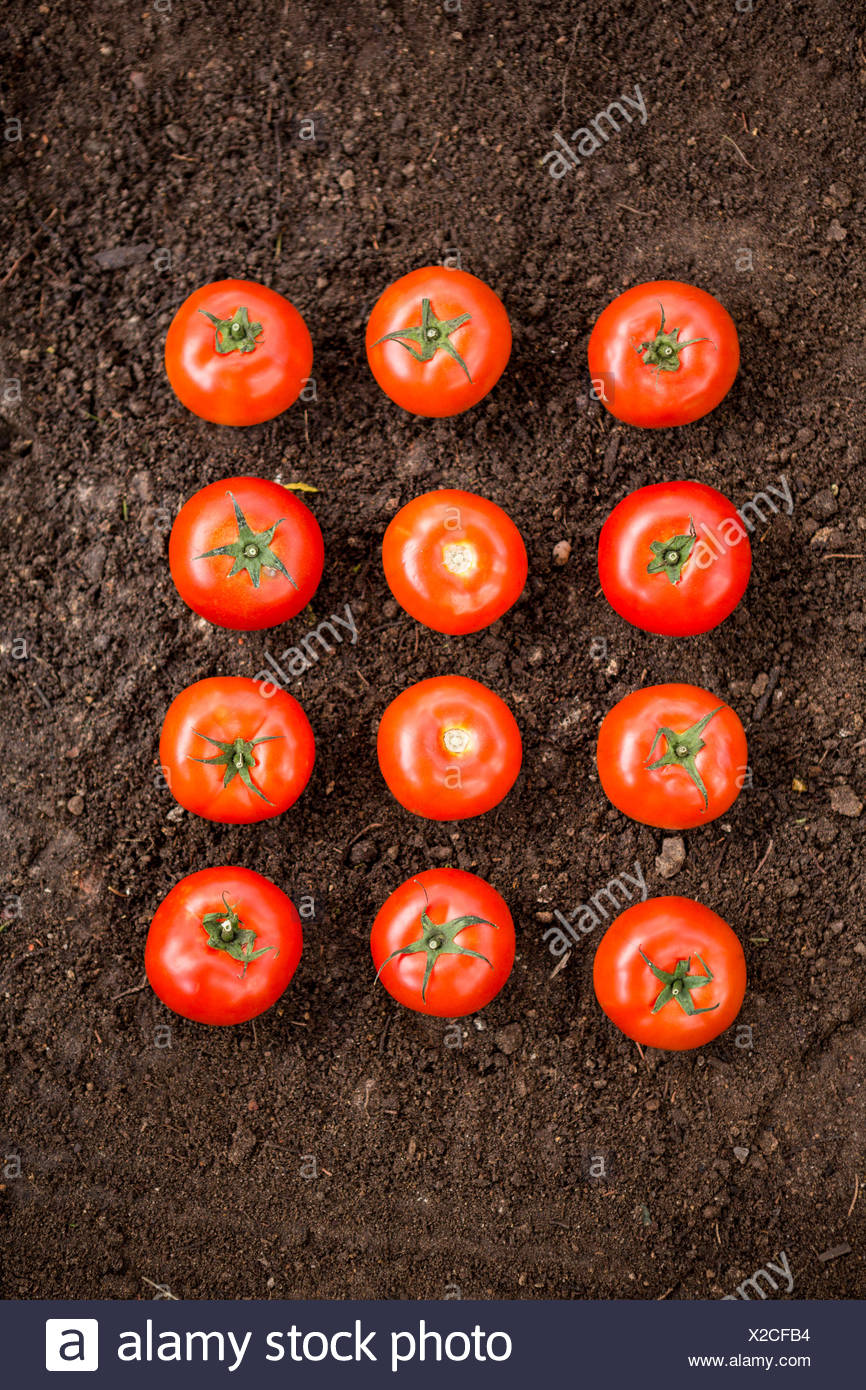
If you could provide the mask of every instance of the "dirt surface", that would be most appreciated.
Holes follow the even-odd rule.
[[[2,490],[8,596],[3,612],[3,931],[0,935],[2,1292],[8,1297],[206,1297],[721,1297],[785,1251],[796,1297],[864,1295],[864,898],[866,503],[862,460],[864,55],[853,9],[835,4],[603,3],[228,5],[10,5],[4,11]],[[167,571],[167,530],[183,499],[204,483],[242,470],[309,484],[328,552],[315,620],[351,605],[359,632],[292,684],[317,731],[318,765],[304,799],[282,819],[247,828],[218,827],[180,812],[159,777],[156,739],[168,702],[189,681],[220,672],[253,675],[308,630],[309,613],[273,633],[244,636],[206,626],[181,604]],[[697,1055],[640,1054],[600,1013],[591,991],[592,934],[561,964],[542,937],[556,908],[568,913],[638,861],[650,892],[698,896],[736,926],[751,976],[741,1024]],[[742,504],[786,478],[793,498],[755,528],[752,586],[721,630],[683,643],[642,635],[617,619],[597,590],[595,537],[611,505],[637,484],[694,475]],[[182,874],[219,862],[248,864],[315,905],[301,966],[281,1005],[252,1025],[216,1032],[171,1016],[143,984],[142,945],[156,904]],[[686,836],[686,863],[668,880],[655,868],[663,834],[629,822],[606,803],[593,768],[594,737],[603,713],[630,689],[681,674],[731,700],[747,727],[753,780],[726,819]],[[625,286],[657,276],[693,280],[722,298],[740,329],[744,365],[729,398],[704,422],[659,435],[620,426],[589,396],[584,347],[594,317]],[[232,274],[263,280],[296,302],[314,334],[316,399],[248,432],[206,425],[179,407],[162,372],[161,346],[174,309],[198,283]],[[464,417],[438,422],[410,419],[383,397],[363,361],[363,323],[389,279],[454,254],[500,292],[514,324],[515,354],[494,394]],[[508,897],[520,932],[514,976],[490,1008],[458,1030],[404,1011],[373,983],[367,936],[378,905],[411,872],[444,862],[479,871]],[[377,770],[374,731],[386,702],[410,681],[454,669],[488,682],[511,702],[525,735],[524,772],[494,815],[449,827],[416,820],[389,798]],[[402,502],[436,485],[469,487],[503,504],[523,530],[531,576],[519,606],[487,632],[455,640],[419,628],[390,601],[378,554],[383,528]],[[543,155],[637,84],[649,109],[557,182]]]

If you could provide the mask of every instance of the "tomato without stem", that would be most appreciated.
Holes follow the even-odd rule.
[[[518,725],[504,701],[482,683],[459,676],[442,676],[421,681],[399,694],[387,708],[380,723],[377,744],[380,769],[391,792],[402,805],[415,814],[442,822],[480,815],[496,806],[512,788],[522,765],[522,745]]]
[[[501,376],[510,356],[512,337],[507,313],[497,295],[479,279],[459,269],[431,266],[410,272],[389,286],[374,306],[367,325],[366,344],[368,362],[376,380],[389,397],[406,410],[419,416],[442,417],[461,413],[485,397]]]
[[[739,1013],[746,987],[746,966],[742,946],[728,923],[704,905],[684,897],[664,896],[634,904],[615,919],[602,938],[594,959],[593,978],[599,1005],[620,1030],[640,1044],[661,1049],[683,1050],[701,1046],[726,1030]]]
[[[237,426],[260,424],[282,413],[296,400],[311,373],[313,355],[312,341],[303,317],[291,303],[275,291],[252,281],[231,279],[204,285],[186,299],[170,324],[165,347],[165,364],[170,383],[181,402],[197,416],[214,423]]]
[[[737,374],[740,359],[738,338],[733,321],[722,305],[704,290],[677,281],[659,280],[632,287],[609,304],[598,318],[589,341],[588,358],[594,393],[614,416],[630,424],[651,428],[680,425],[697,420],[714,409],[727,394]]]
[[[716,489],[694,481],[676,481],[645,486],[628,495],[613,509],[601,531],[598,550],[599,578],[607,600],[619,615],[643,630],[663,635],[682,636],[707,632],[723,621],[737,606],[747,586],[751,569],[751,549],[748,534],[733,504]]]
[[[302,707],[288,692],[276,686],[269,696],[262,693],[264,684],[245,677],[211,677],[190,685],[174,699],[165,717],[160,740],[160,763],[173,796],[184,808],[213,821],[236,824],[257,822],[281,814],[297,800],[311,776],[315,756],[314,735]]]
[[[425,870],[401,885],[386,901],[375,919],[371,935],[371,950],[378,977],[395,1000],[421,1013],[441,1017],[460,1017],[481,1010],[501,989],[510,975],[515,953],[514,923],[504,899],[486,881],[473,874],[457,869]]]
[[[456,635],[478,631],[496,621],[519,597],[525,584],[528,566],[525,546],[517,527],[500,507],[482,496],[458,490],[444,489],[423,494],[403,506],[388,525],[383,542],[383,563],[386,579],[397,602],[414,618],[433,630]]]
[[[743,726],[734,711],[716,696],[697,686],[674,683],[647,687],[630,693],[609,711],[601,725],[597,747],[597,764],[602,787],[613,804],[632,819],[661,829],[687,829],[710,822],[725,812],[737,798],[747,776],[747,744]]]
[[[325,556],[321,531],[312,511],[287,488],[266,479],[241,476],[228,478],[202,488],[184,504],[174,523],[169,542],[169,561],[172,577],[181,597],[192,609],[214,624],[237,630],[254,630],[274,626],[296,615],[309,603],[321,578]]]
[[[260,1015],[280,998],[296,970],[302,954],[302,930],[299,914],[290,899],[268,879],[243,867],[226,866],[201,870],[180,880],[165,898],[153,918],[145,948],[145,966],[148,980],[160,1000],[176,1013],[192,1021],[216,1025],[238,1024]]]

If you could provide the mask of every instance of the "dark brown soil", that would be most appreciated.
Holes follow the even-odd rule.
[[[4,783],[2,981],[2,1291],[6,1296],[151,1297],[159,1284],[184,1297],[719,1297],[785,1250],[800,1298],[864,1295],[864,818],[849,814],[865,796],[866,503],[862,462],[864,53],[853,7],[835,4],[634,3],[356,3],[206,6],[199,0],[40,6],[12,0],[4,12],[2,495],[9,597],[3,612]],[[157,733],[169,699],[189,681],[217,672],[253,674],[306,630],[308,615],[279,632],[244,637],[200,623],[175,595],[166,564],[167,529],[180,503],[202,483],[242,470],[310,483],[329,553],[316,618],[352,603],[360,639],[325,656],[293,686],[318,734],[318,766],[304,799],[282,819],[240,830],[180,814],[157,776]],[[569,911],[638,859],[651,893],[679,891],[705,900],[738,929],[750,970],[745,1025],[698,1054],[641,1056],[602,1016],[591,993],[592,935],[559,971],[541,936],[555,908]],[[714,483],[740,505],[785,474],[795,502],[755,531],[753,580],[743,605],[718,632],[676,644],[628,629],[598,595],[594,539],[610,506],[636,484],[682,474]],[[183,873],[239,861],[316,900],[303,961],[281,1007],[236,1031],[214,1032],[170,1016],[142,983],[144,935],[157,902]],[[593,742],[602,714],[628,690],[681,673],[731,700],[747,725],[754,779],[727,819],[688,836],[685,867],[667,881],[654,868],[662,837],[611,810],[594,777]],[[620,426],[586,395],[585,338],[600,308],[629,283],[664,276],[695,281],[723,299],[740,328],[744,368],[723,406],[696,426],[656,435]],[[197,283],[232,273],[266,281],[298,304],[314,333],[318,400],[246,433],[204,425],[178,406],[161,369],[161,344],[174,309]],[[400,1008],[373,982],[367,940],[376,907],[412,871],[445,861],[478,870],[508,897],[519,925],[519,958],[506,991],[458,1034]],[[515,355],[493,396],[461,419],[410,419],[382,396],[364,364],[363,322],[387,281],[453,250],[501,294],[515,325]],[[516,789],[495,815],[450,827],[415,820],[388,797],[375,764],[375,727],[385,703],[408,682],[452,668],[488,682],[510,700],[525,733],[526,763]],[[381,534],[399,504],[435,485],[467,485],[506,506],[526,536],[532,575],[521,603],[493,629],[460,641],[419,629],[391,603],[378,560]],[[638,83],[650,110],[557,184],[541,162],[556,129],[567,135]],[[317,141],[299,142],[299,117],[318,119]],[[573,554],[558,568],[552,547],[567,538]],[[606,1154],[605,1177],[590,1177],[591,1155]]]

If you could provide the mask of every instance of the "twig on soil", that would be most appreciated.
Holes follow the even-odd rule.
[[[147,987],[147,979],[145,975],[144,981],[137,986],[127,990],[112,998],[110,1002],[116,1002],[119,1000],[139,992]]]
[[[756,172],[760,172],[746,157],[743,152],[733,139],[727,135],[723,135],[722,140],[727,141],[733,146],[745,164]]]
[[[175,1301],[179,1301],[178,1296],[173,1294],[167,1285],[163,1285],[152,1281],[145,1276],[141,1276],[143,1281],[158,1292],[161,1297]]]
[[[566,966],[571,956],[572,952],[570,949],[560,960],[549,975],[549,979],[554,979]]]
[[[652,1073],[642,1048],[639,1042],[635,1041],[635,1045],[638,1050],[642,1060],[649,1074],[652,1075]]]
[[[753,874],[753,878],[757,877],[762,869],[773,849],[774,845],[774,840],[770,838],[768,845],[761,859],[755,869]]]
[[[859,1178],[859,1174],[855,1174],[855,1186],[853,1198],[847,1214],[847,1218],[851,1217],[859,1196],[860,1183]]]
[[[361,830],[350,840],[348,848],[350,848],[367,833],[374,829],[383,827],[383,823],[375,822],[366,826]]]
[[[616,206],[642,216],[653,216],[657,215],[656,210],[647,211],[638,209],[623,203],[618,202],[614,205]]]
[[[826,1263],[848,1254],[852,1253],[852,1248],[848,1243],[844,1243],[838,1246],[833,1247],[823,1252],[819,1253],[817,1257],[821,1262]]]
[[[25,258],[31,254],[38,254],[35,250],[33,244],[36,234],[35,232],[29,239],[28,245],[6,273],[0,283],[2,289],[15,273]],[[58,207],[54,207],[44,222],[40,222],[40,226],[44,228],[52,219],[58,211]]]

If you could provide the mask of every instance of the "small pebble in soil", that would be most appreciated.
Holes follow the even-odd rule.
[[[522,1040],[522,1029],[519,1023],[511,1023],[498,1030],[494,1036],[494,1041],[498,1049],[506,1055],[512,1055],[519,1047]]]
[[[85,805],[84,799],[81,795],[77,794],[70,798],[67,804],[67,810],[73,815],[78,816],[83,813]]]
[[[733,1151],[734,1155],[742,1165],[747,1161],[750,1152],[749,1148],[742,1146],[734,1146]]]
[[[569,559],[572,551],[572,545],[569,540],[564,539],[557,542],[553,548],[553,560],[555,565],[560,567],[565,565]]]
[[[665,879],[673,877],[681,870],[685,861],[686,853],[684,841],[681,836],[664,837],[661,853],[655,859],[656,871]]]
[[[352,846],[349,853],[350,862],[355,865],[362,864],[371,864],[375,862],[379,854],[378,848],[375,842],[369,839],[362,839]]]
[[[852,818],[859,817],[863,809],[863,803],[848,785],[844,785],[832,787],[830,791],[830,801],[832,809],[839,814]]]

